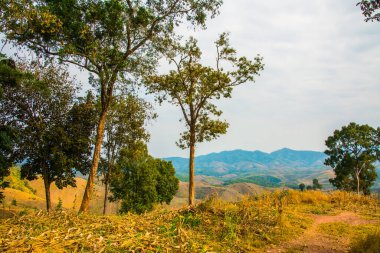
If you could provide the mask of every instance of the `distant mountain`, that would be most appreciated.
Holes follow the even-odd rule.
[[[298,151],[285,148],[271,153],[267,153],[260,151],[250,151],[240,150],[226,151],[199,156],[195,158],[195,171],[196,175],[202,175],[211,177],[215,179],[223,181],[225,185],[241,182],[253,183],[264,186],[275,187],[283,185],[291,186],[295,186],[302,182],[310,184],[313,178],[318,178],[320,182],[327,182],[330,177],[332,177],[331,169],[327,167],[323,164],[326,157],[325,153],[313,151]],[[188,181],[188,166],[189,162],[188,158],[174,157],[163,158],[171,162],[176,169],[177,176],[183,181]]]

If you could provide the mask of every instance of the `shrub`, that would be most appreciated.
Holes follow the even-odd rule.
[[[380,231],[375,232],[377,233],[371,234],[370,234],[358,240],[351,245],[351,249],[350,252],[353,253],[378,253],[380,250]]]

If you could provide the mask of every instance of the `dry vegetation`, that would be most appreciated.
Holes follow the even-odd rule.
[[[366,219],[371,219],[375,225],[360,227],[325,225],[320,228],[333,236],[349,232],[352,242],[358,245],[364,241],[375,242],[379,232],[377,226],[380,219],[379,199],[342,192],[333,192],[329,194],[313,191],[303,192],[291,191],[278,191],[257,196],[248,196],[237,202],[227,202],[215,196],[209,198],[191,209],[185,208],[177,210],[169,210],[159,206],[152,212],[139,216],[132,214],[121,216],[78,215],[68,210],[47,213],[30,209],[26,209],[11,218],[0,220],[0,252],[7,252],[262,252],[272,247],[293,239],[299,236],[312,225],[314,216],[327,214],[332,215],[347,210],[356,212]]]

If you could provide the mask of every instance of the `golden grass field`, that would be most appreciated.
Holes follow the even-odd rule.
[[[380,226],[380,215],[379,200],[373,197],[359,196],[355,194],[344,192],[325,193],[318,191],[303,192],[291,190],[285,190],[247,196],[236,202],[226,201],[215,195],[201,201],[193,208],[170,209],[157,205],[154,211],[141,215],[132,214],[103,216],[95,214],[78,214],[71,210],[54,211],[49,214],[40,210],[24,208],[9,218],[0,219],[0,232],[3,236],[0,240],[0,252],[322,252],[379,252]]]

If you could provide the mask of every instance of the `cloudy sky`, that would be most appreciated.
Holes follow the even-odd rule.
[[[252,58],[259,54],[264,57],[265,69],[254,83],[247,83],[236,88],[231,99],[217,102],[223,112],[222,118],[231,123],[227,134],[212,142],[199,144],[195,154],[199,155],[233,149],[258,150],[269,152],[285,147],[300,150],[325,150],[324,140],[336,129],[351,122],[370,125],[376,127],[380,125],[380,23],[366,23],[355,1],[339,0],[321,0],[315,1],[293,0],[270,1],[256,0],[225,0],[219,16],[208,22],[208,29],[204,31],[186,31],[185,35],[193,35],[198,39],[204,52],[204,63],[211,65],[215,54],[213,43],[221,32],[227,31],[231,33],[231,43],[241,55]],[[156,157],[179,156],[187,156],[189,151],[180,149],[174,145],[184,127],[178,120],[182,117],[179,108],[166,104],[155,108],[160,117],[148,126],[152,136],[149,144],[150,152]]]
[[[222,32],[230,32],[231,45],[237,50],[238,54],[252,59],[258,54],[264,57],[265,69],[254,83],[247,83],[236,88],[231,98],[216,103],[223,112],[222,118],[231,123],[227,134],[209,143],[202,143],[197,146],[196,155],[235,149],[256,150],[271,152],[284,147],[300,150],[325,150],[324,141],[335,130],[351,122],[370,125],[374,127],[380,126],[380,23],[365,22],[360,9],[356,4],[359,0],[319,0],[315,1],[295,0],[267,1],[261,0],[225,0],[219,16],[208,22],[208,29],[204,31],[194,31],[181,28],[180,32],[186,37],[191,35],[197,38],[204,53],[203,64],[214,65],[215,53],[214,42]],[[185,126],[178,121],[182,116],[179,108],[169,104],[161,106],[155,104],[159,118],[148,125],[151,136],[149,147],[150,153],[157,157],[179,156],[188,157],[188,151],[179,149],[175,144]],[[82,82],[86,82],[88,77],[85,73],[75,71]],[[161,71],[166,71],[168,67],[161,67]],[[9,54],[12,49],[6,48]]]

